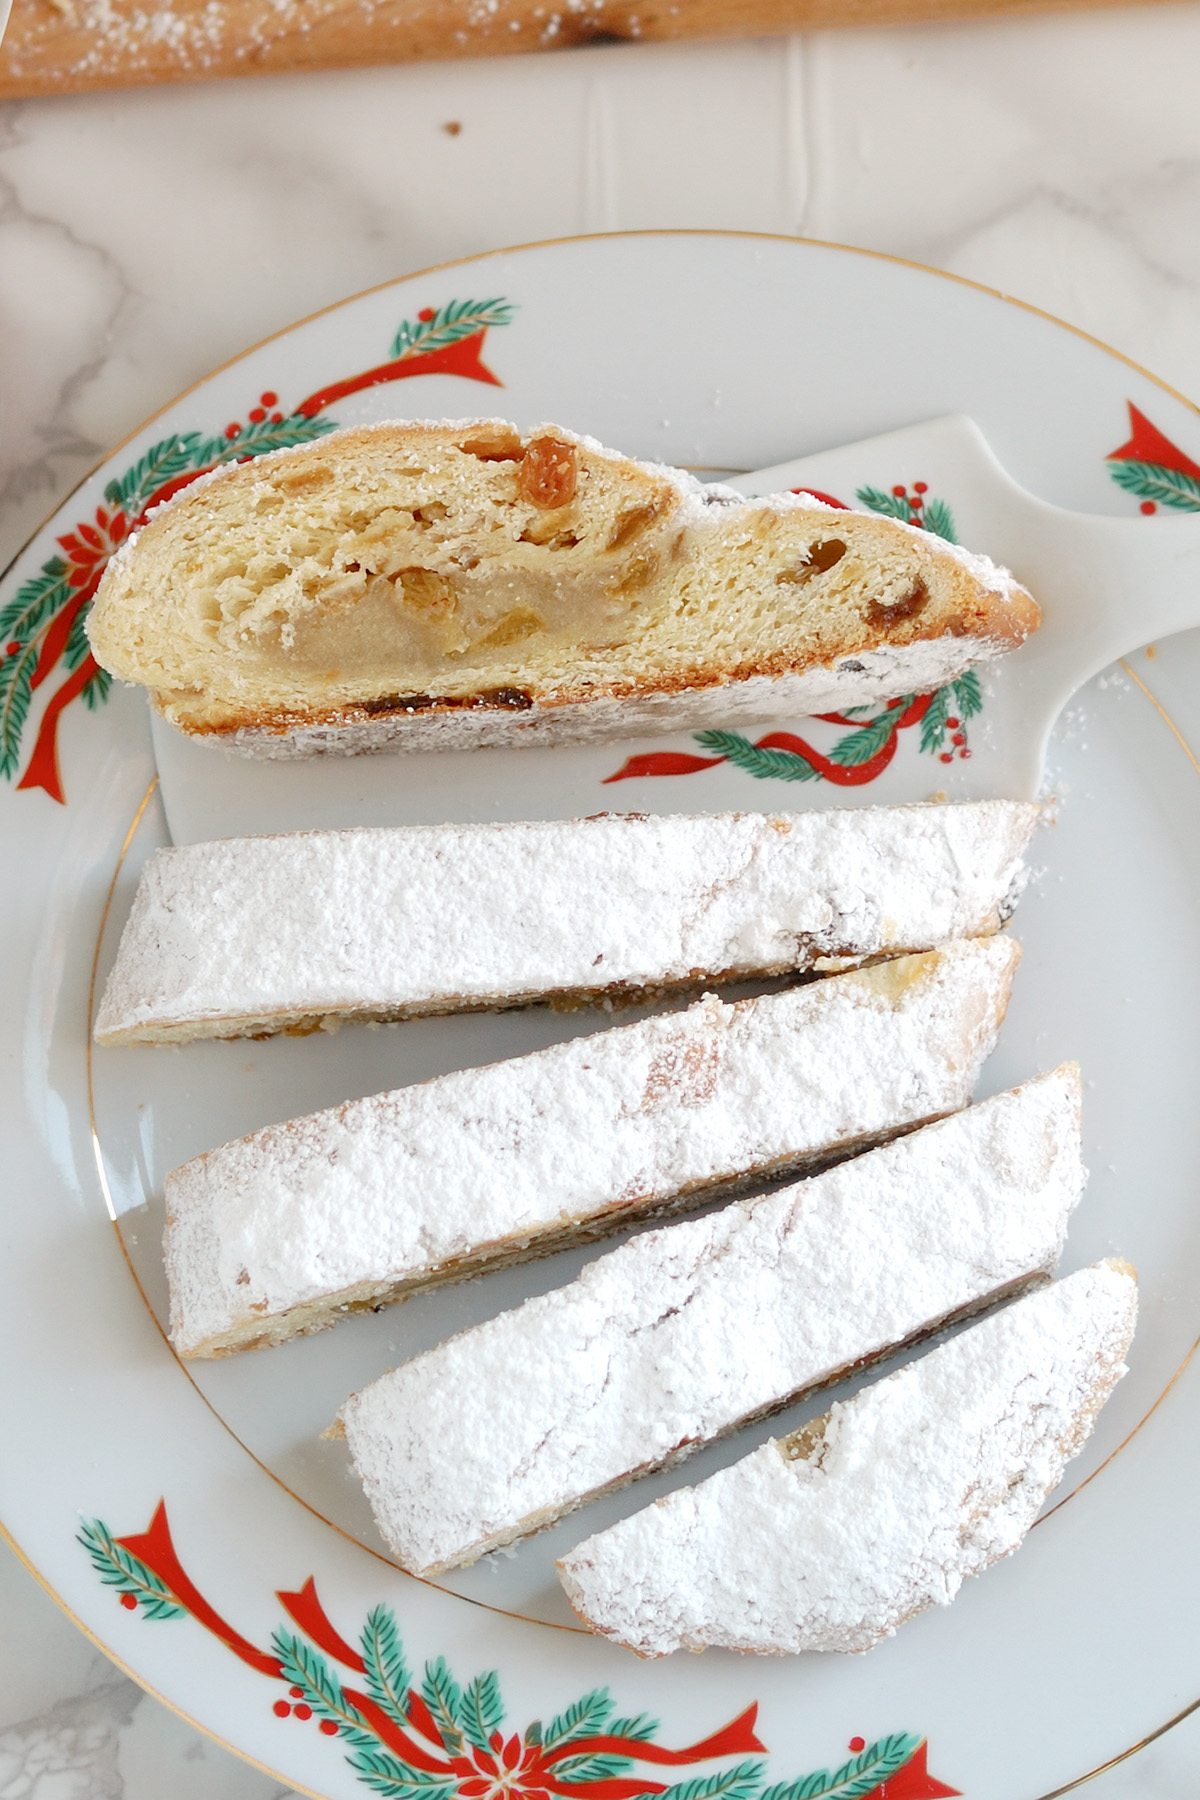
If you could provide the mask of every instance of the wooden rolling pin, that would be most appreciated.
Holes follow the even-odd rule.
[[[326,0],[324,0],[13,0],[11,19],[0,52],[0,99],[237,75],[489,55],[615,41],[748,36],[853,24],[881,24],[1075,9],[1095,0]]]

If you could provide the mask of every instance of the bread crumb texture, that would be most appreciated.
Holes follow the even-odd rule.
[[[803,700],[846,704],[936,687],[974,662],[1020,643],[1039,621],[1038,607],[1007,573],[916,528],[790,496],[722,502],[684,473],[626,458],[553,425],[522,434],[502,421],[368,425],[210,473],[158,510],[109,564],[87,624],[100,665],[148,688],[156,707],[181,730],[269,752],[429,745],[429,726],[443,720],[442,742],[518,742],[530,734],[574,737],[676,727],[716,707],[805,710]]]

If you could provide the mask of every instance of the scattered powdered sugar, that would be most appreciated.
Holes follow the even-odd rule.
[[[616,1229],[631,1214],[756,1173],[793,1167],[848,1141],[868,1141],[966,1103],[1003,1013],[1017,948],[1008,939],[992,937],[730,1006],[712,996],[680,1015],[654,1018],[488,1067],[459,1072],[262,1131],[196,1159],[168,1175],[166,1252],[175,1346],[186,1355],[265,1335],[276,1338],[335,1318],[339,1298],[426,1282],[447,1264],[451,1279],[475,1273],[481,1254],[537,1254],[539,1242],[583,1223],[592,1232]]]
[[[393,1017],[581,992],[807,967],[820,956],[920,949],[993,929],[1010,907],[1037,810],[1020,802],[994,802],[817,813],[682,816],[602,815],[587,820],[357,830],[229,840],[159,850],[146,864],[97,1017],[98,1041],[132,1041],[261,1031],[334,1016]]]
[[[574,1282],[457,1336],[386,1375],[347,1403],[342,1415],[353,1458],[386,1540],[410,1570],[433,1573],[545,1524],[594,1496],[688,1453],[812,1387],[1057,1264],[1081,1183],[1078,1072],[1071,1067],[1047,1076],[788,1189],[738,1203],[704,1219],[653,1231],[588,1265]],[[860,1046],[844,1044],[851,1067]]]
[[[823,1431],[766,1446],[694,1488],[680,1490],[580,1545],[559,1563],[570,1602],[593,1628],[647,1656],[717,1645],[748,1651],[866,1650],[930,1604],[948,1605],[964,1579],[1018,1548],[1044,1499],[1090,1434],[1096,1414],[1121,1375],[1136,1316],[1136,1281],[1125,1265],[1100,1263],[1017,1302],[831,1410]]]

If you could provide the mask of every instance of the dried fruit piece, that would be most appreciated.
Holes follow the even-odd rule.
[[[803,584],[817,574],[826,572],[837,564],[846,553],[847,547],[844,541],[832,538],[813,545],[804,561],[796,568],[782,571],[776,578],[778,582],[792,584]]]
[[[929,600],[928,590],[923,579],[917,577],[907,593],[894,603],[886,604],[874,599],[869,602],[865,610],[865,617],[872,625],[887,628],[917,616],[923,611]]]
[[[530,441],[521,463],[518,479],[520,497],[538,508],[548,510],[568,505],[575,495],[578,477],[578,452],[574,445],[552,436],[544,436]]]
[[[647,503],[627,510],[617,517],[605,548],[612,550],[620,548],[627,544],[634,535],[653,522],[658,515],[660,508],[656,503]]]
[[[463,452],[483,461],[520,461],[524,453],[520,437],[516,431],[511,429],[485,432],[463,441],[460,447]]]

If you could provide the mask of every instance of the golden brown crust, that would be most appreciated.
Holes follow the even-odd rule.
[[[553,426],[522,436],[501,421],[366,426],[213,473],[164,506],[109,566],[88,629],[102,665],[148,687],[158,710],[183,731],[209,737],[337,731],[365,740],[425,734],[436,719],[454,720],[455,741],[519,741],[549,720],[558,737],[619,734],[626,710],[635,729],[675,729],[692,708],[705,717],[752,685],[802,710],[805,697],[884,697],[1020,643],[1040,620],[1035,602],[1002,572],[921,532],[873,515],[835,513],[789,497],[722,504],[679,472],[639,464]],[[612,713],[600,730],[593,724],[598,701]]]

